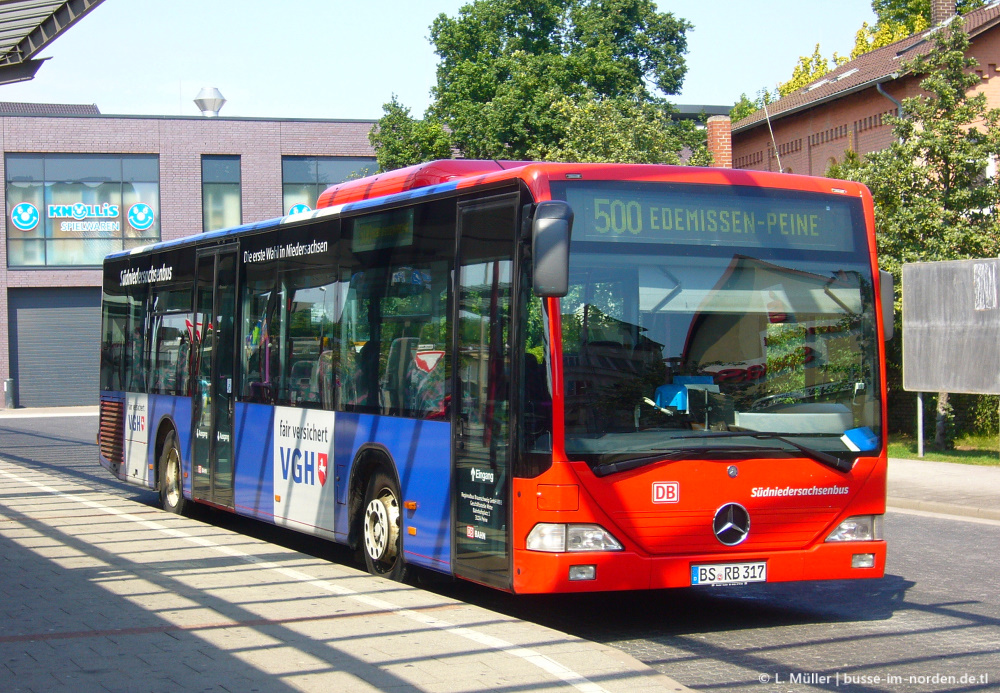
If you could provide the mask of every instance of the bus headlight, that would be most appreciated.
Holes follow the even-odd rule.
[[[882,539],[882,515],[866,515],[864,516],[854,516],[846,519],[826,538],[826,542],[847,541],[869,541]]]
[[[560,553],[565,552],[620,551],[624,549],[620,542],[601,526],[592,524],[572,524],[538,523],[531,531],[527,537],[526,547],[528,550]]]

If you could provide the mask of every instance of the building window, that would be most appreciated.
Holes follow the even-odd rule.
[[[240,156],[202,155],[203,208],[203,228],[204,232],[238,226],[242,223]]]
[[[370,157],[314,157],[284,156],[282,160],[283,206],[285,215],[315,209],[319,195],[331,185],[373,174],[378,170],[377,159]]]
[[[81,266],[100,266],[107,254],[155,242],[160,239],[159,186],[159,161],[157,156],[34,154],[6,154],[7,241],[8,267]]]

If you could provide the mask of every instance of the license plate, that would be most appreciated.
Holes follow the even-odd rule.
[[[723,585],[740,584],[754,582],[766,582],[766,561],[737,563],[697,565],[691,565],[691,585]]]

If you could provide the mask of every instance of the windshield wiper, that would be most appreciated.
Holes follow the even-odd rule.
[[[657,454],[626,458],[599,465],[593,468],[595,476],[602,477],[617,473],[628,471],[666,460],[696,455],[728,453],[781,452],[790,452],[782,448],[749,446],[687,446],[676,448],[667,448],[655,450]],[[718,432],[692,437],[692,441],[714,438],[749,437],[760,440],[777,440],[794,448],[806,456],[825,465],[842,472],[850,472],[856,460],[843,459],[822,451],[817,450],[775,433],[748,431],[744,432]]]
[[[693,446],[653,449],[654,455],[643,455],[639,457],[628,457],[598,465],[592,469],[596,477],[602,477],[617,473],[633,470],[659,462],[683,457],[688,458],[698,455],[709,454],[713,455],[745,453],[750,452],[788,452],[782,448],[753,446],[717,446]]]
[[[853,467],[856,460],[843,459],[825,452],[808,447],[786,437],[775,433],[751,431],[729,431],[709,433],[699,436],[700,439],[711,438],[749,437],[759,440],[777,440],[793,447],[808,457],[834,469],[844,472],[849,472]]]

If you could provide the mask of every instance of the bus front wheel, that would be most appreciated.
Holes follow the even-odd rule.
[[[401,524],[400,495],[396,481],[380,468],[370,477],[365,497],[363,521],[363,550],[366,568],[369,573],[400,581],[404,578],[406,571],[401,549]]]
[[[177,514],[183,514],[186,503],[183,495],[180,456],[175,432],[170,432],[165,439],[159,461],[160,487],[160,496],[163,509],[169,512]]]

